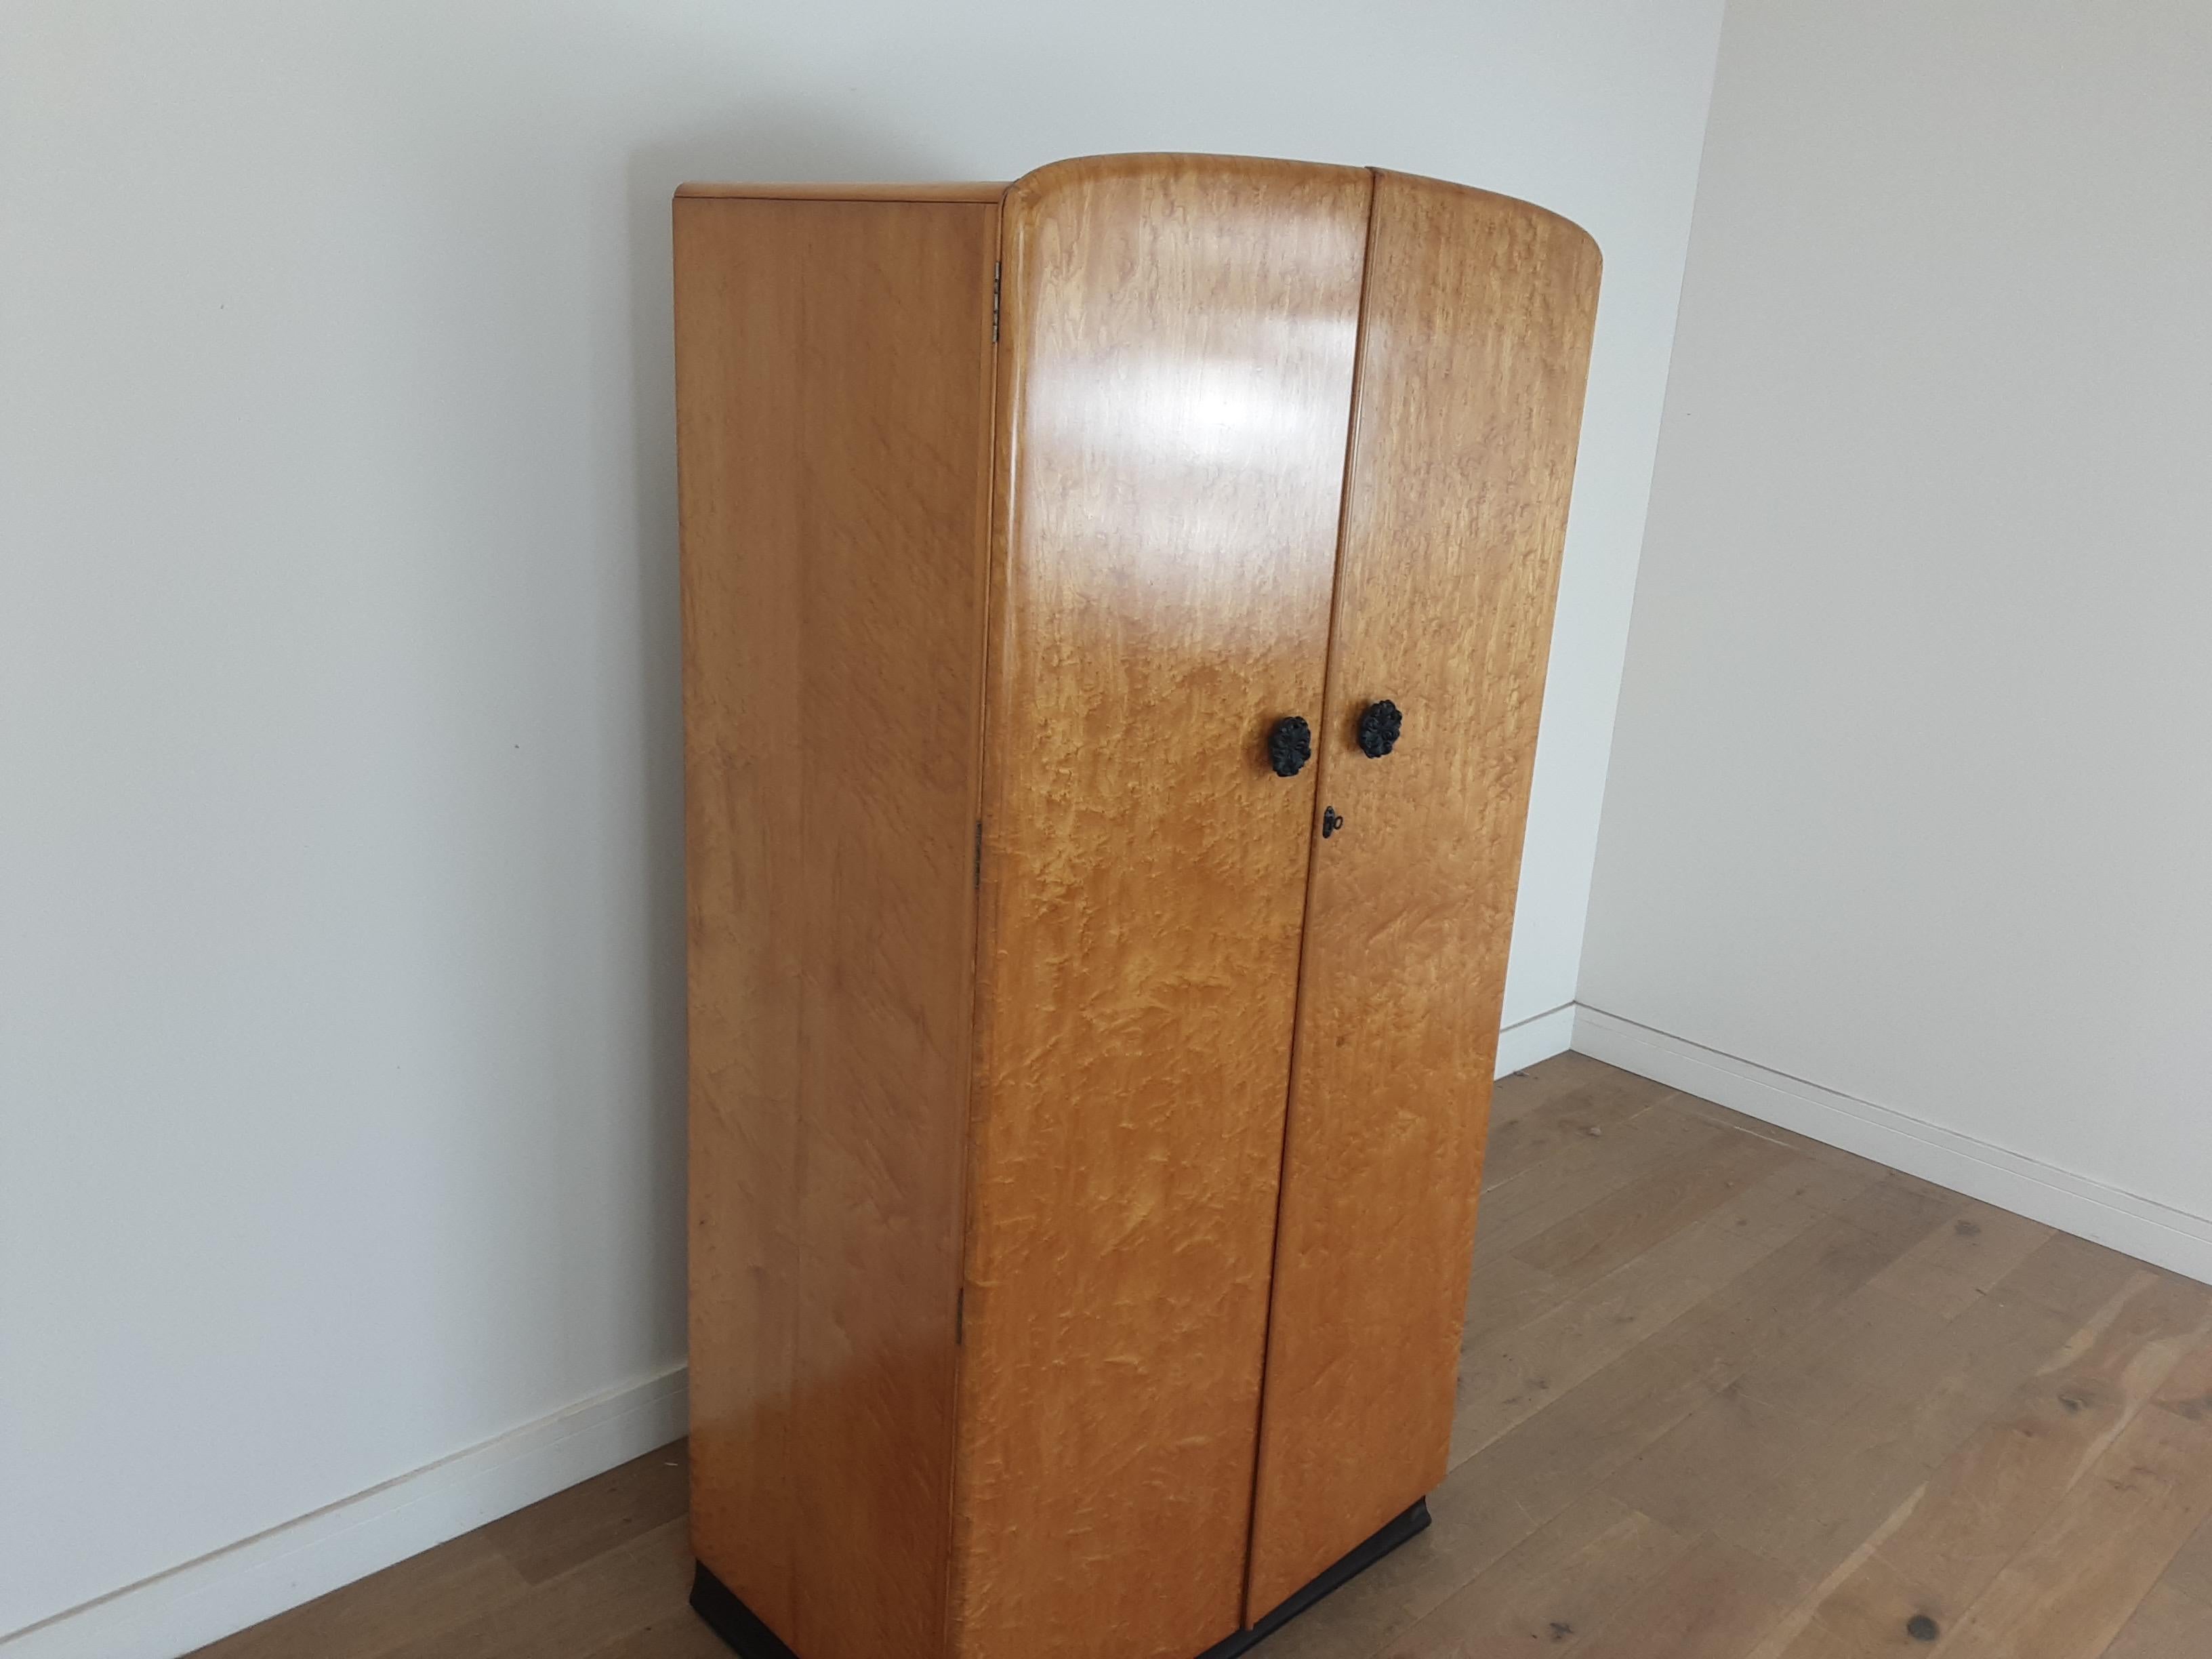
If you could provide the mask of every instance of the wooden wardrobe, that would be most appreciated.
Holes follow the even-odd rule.
[[[1231,1654],[1425,1522],[1424,1494],[1443,1475],[1516,874],[1599,275],[1596,246],[1576,225],[1522,201],[1389,171],[1248,159],[1141,155],[1060,162],[1007,185],[689,185],[674,206],[689,896],[690,1359],[696,1606],[740,1653],[816,1659],[1181,1659]]]

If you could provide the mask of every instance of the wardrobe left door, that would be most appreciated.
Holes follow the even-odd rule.
[[[1371,176],[1365,170],[1194,157],[1117,157],[1053,166],[1015,184],[1005,206],[999,466],[980,923],[977,1076],[955,1539],[955,1645],[963,1659],[1188,1659],[1239,1628],[1313,777],[1271,770],[1266,737],[1283,717],[1319,717]]]
[[[690,981],[691,1532],[699,1560],[804,1659],[937,1659],[945,1646],[962,1182],[967,1103],[993,360],[990,287],[998,241],[995,191],[977,200],[761,199],[724,192],[679,198],[675,223]]]

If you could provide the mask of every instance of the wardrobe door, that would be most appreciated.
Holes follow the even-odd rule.
[[[1446,1474],[1464,1301],[1522,831],[1599,274],[1596,246],[1573,224],[1522,203],[1413,177],[1377,174],[1342,557],[1319,756],[1318,806],[1342,822],[1314,852],[1283,1188],[1248,1611],[1256,1619],[1419,1498]],[[1362,714],[1388,700],[1403,720],[1393,748],[1373,758],[1359,744]],[[1389,721],[1377,713],[1370,738],[1379,749]]]
[[[1239,1626],[1314,778],[1272,771],[1265,739],[1279,718],[1320,714],[1370,178],[1365,170],[1190,157],[1120,157],[1053,166],[1015,185],[1004,208],[997,551],[987,696],[977,1051],[956,1510],[955,1651],[971,1659],[1097,1655],[1102,1659],[1188,1659]]]

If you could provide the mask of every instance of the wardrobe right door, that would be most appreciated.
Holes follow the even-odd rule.
[[[1352,441],[1318,759],[1320,837],[1311,861],[1263,1403],[1246,1618],[1255,1622],[1436,1486],[1449,1468],[1458,1352],[1523,828],[1600,271],[1595,244],[1572,223],[1525,203],[1423,179],[1382,173],[1373,198]]]

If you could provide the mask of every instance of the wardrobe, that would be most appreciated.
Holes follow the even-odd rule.
[[[1425,1495],[1443,1475],[1516,874],[1599,276],[1597,248],[1573,223],[1522,201],[1387,170],[1165,154],[1066,161],[1005,185],[687,185],[674,204],[689,943],[690,1373],[696,1607],[738,1652],[808,1659],[1220,1659],[1425,1524]]]

